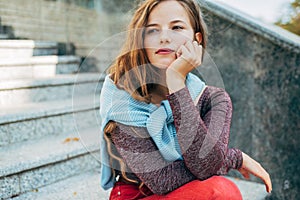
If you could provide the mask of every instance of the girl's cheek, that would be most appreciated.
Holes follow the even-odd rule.
[[[158,43],[157,38],[153,37],[148,37],[146,38],[145,38],[144,42],[144,46],[147,48],[155,48],[155,44],[157,44]]]
[[[188,41],[193,41],[194,38],[193,35],[181,33],[179,34],[177,34],[176,37],[175,41],[177,41],[181,43],[182,44],[184,44]]]
[[[181,45],[187,43],[185,42],[189,40],[188,39],[185,35],[179,34],[181,35],[176,35],[178,36],[174,38],[174,40],[177,44]]]

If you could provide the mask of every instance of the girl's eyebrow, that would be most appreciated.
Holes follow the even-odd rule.
[[[144,27],[149,27],[158,26],[158,24],[153,24],[155,23],[151,24],[148,24]]]
[[[173,20],[169,23],[172,24],[178,23],[182,23],[186,24],[186,22],[182,20],[178,19],[174,20]],[[152,24],[147,24],[146,27],[160,26],[158,25],[160,24],[154,23],[150,23]]]
[[[178,19],[179,20],[175,20],[171,21],[171,24],[179,23],[183,23],[186,24],[186,22],[182,20]]]

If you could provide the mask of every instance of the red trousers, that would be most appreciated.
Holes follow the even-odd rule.
[[[140,199],[145,200],[243,200],[240,192],[236,185],[231,181],[221,176],[215,176],[203,181],[195,180],[186,184],[175,190],[165,195],[157,195],[152,193],[148,188],[144,187],[142,190],[147,196],[141,193],[137,185],[132,184],[128,184],[121,182],[117,182],[113,188],[110,195],[110,200],[136,200]]]

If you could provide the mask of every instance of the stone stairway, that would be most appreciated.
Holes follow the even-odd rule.
[[[31,199],[98,199],[103,200],[108,199],[109,191],[103,191],[100,186],[99,139],[99,118],[98,114],[99,104],[99,96],[103,77],[96,73],[78,73],[81,58],[71,55],[58,55],[58,44],[54,42],[23,40],[0,40],[0,179],[0,199],[11,199],[16,200]],[[233,179],[241,189],[244,199],[264,199],[266,193],[262,184]]]
[[[21,198],[28,192],[36,191],[45,186],[85,173],[99,169],[99,134],[98,121],[99,97],[102,79],[98,73],[77,73],[82,58],[72,55],[58,55],[58,43],[50,42],[26,40],[0,40],[0,199]],[[99,178],[99,172],[94,178]]]

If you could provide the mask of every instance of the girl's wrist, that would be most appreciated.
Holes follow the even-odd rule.
[[[169,90],[169,94],[175,93],[176,92],[184,88],[185,86],[185,82],[186,76],[183,75],[179,73],[173,69],[167,69],[166,74],[166,83]]]

